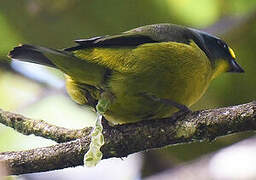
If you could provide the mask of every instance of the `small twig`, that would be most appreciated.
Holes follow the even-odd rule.
[[[105,144],[102,148],[103,156],[104,159],[114,157],[124,157],[135,152],[181,143],[185,143],[204,140],[212,140],[218,137],[238,132],[241,132],[251,130],[256,130],[256,101],[250,103],[224,108],[199,111],[187,114],[184,116],[177,119],[172,118],[157,120],[150,120],[132,124],[128,124],[111,127],[105,125],[104,130]],[[83,164],[83,157],[89,146],[89,136],[72,141],[43,148],[39,148],[25,151],[11,152],[0,153],[0,159],[4,160],[8,167],[11,174],[19,174],[35,172],[40,172],[77,166]],[[25,117],[17,115],[17,118],[13,118],[13,121],[24,119]],[[6,124],[13,127],[11,123]]]

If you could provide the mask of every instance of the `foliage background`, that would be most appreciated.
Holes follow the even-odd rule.
[[[127,0],[123,1],[117,0],[104,1],[100,0],[18,0],[2,0],[0,10],[0,108],[21,113],[30,117],[47,120],[52,123],[71,128],[77,128],[92,125],[95,117],[94,113],[73,103],[63,90],[63,75],[56,70],[33,66],[12,65],[6,56],[13,47],[20,43],[26,43],[56,48],[62,48],[74,45],[72,40],[102,35],[119,33],[142,25],[160,23],[175,23],[202,29],[207,28],[219,21],[223,20],[224,31],[229,28],[229,20],[236,21],[243,21],[243,17],[256,13],[256,1],[248,0],[178,0]],[[250,22],[242,23],[233,31],[219,33],[235,51],[238,61],[245,70],[246,74],[234,74],[226,73],[214,81],[205,95],[193,108],[194,110],[206,108],[211,108],[244,103],[256,99],[256,90],[255,71],[256,67],[255,56],[256,19],[252,18]],[[148,175],[166,168],[174,167],[180,163],[195,159],[202,155],[219,149],[252,135],[244,133],[217,139],[217,141],[188,144],[155,150],[144,154],[144,164],[142,174]],[[8,128],[0,125],[0,151],[20,150],[52,144],[54,142],[33,136],[27,137],[19,134]],[[26,77],[16,72],[21,71]],[[153,158],[155,163],[151,163]]]

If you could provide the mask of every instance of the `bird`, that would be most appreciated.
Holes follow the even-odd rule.
[[[197,29],[179,25],[171,24],[154,24],[140,27],[115,35],[98,36],[92,38],[75,40],[76,45],[61,50],[25,44],[15,47],[8,55],[11,59],[21,61],[43,65],[58,69],[65,74],[66,86],[67,91],[70,96],[76,103],[89,106],[95,109],[99,114],[103,115],[108,122],[114,125],[119,124],[135,123],[144,120],[148,120],[166,118],[171,116],[176,112],[186,112],[190,111],[190,106],[197,102],[204,94],[213,79],[225,72],[241,73],[245,71],[236,61],[236,57],[234,52],[224,41],[217,37]]]

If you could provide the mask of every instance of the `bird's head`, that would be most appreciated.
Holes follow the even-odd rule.
[[[193,32],[193,38],[194,40],[197,44],[205,53],[211,62],[214,70],[213,78],[224,72],[229,72],[240,73],[244,72],[244,71],[240,65],[236,62],[236,57],[234,52],[224,41],[217,37],[209,34],[208,33],[197,30],[191,28],[190,30]]]

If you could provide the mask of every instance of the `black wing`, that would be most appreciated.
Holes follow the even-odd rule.
[[[125,33],[121,35],[109,36],[103,36],[95,37],[87,39],[83,39],[75,40],[76,43],[78,43],[78,45],[73,47],[64,49],[66,51],[73,51],[87,48],[96,47],[114,47],[119,46],[117,47],[128,46],[137,46],[146,43],[153,43],[158,42],[158,41],[151,39],[149,36],[136,34],[125,34]]]

